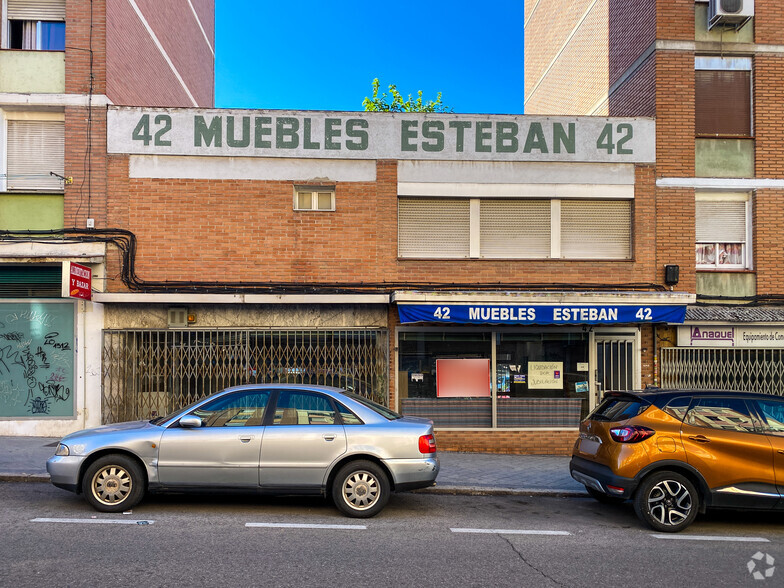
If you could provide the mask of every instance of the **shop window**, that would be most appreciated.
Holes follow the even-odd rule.
[[[447,258],[525,259],[532,258],[595,259],[631,259],[631,200],[600,200],[440,198],[400,197],[399,202],[399,257]]]
[[[749,202],[747,194],[697,194],[695,204],[696,244],[695,249],[697,269],[741,269],[749,267],[748,235],[749,229]]]
[[[751,80],[751,58],[695,57],[695,132],[698,137],[752,137]]]
[[[334,188],[326,187],[299,187],[295,189],[294,206],[294,210],[307,211],[335,211],[335,193]]]
[[[487,370],[491,356],[491,334],[487,332],[458,332],[403,331],[399,333],[399,348],[398,386],[400,401],[400,412],[405,415],[431,418],[437,427],[476,428],[489,428],[492,423],[491,398],[488,394],[490,383],[487,378],[471,377],[473,388],[459,387],[459,391],[452,386],[455,373],[478,374],[482,369]],[[460,365],[464,360],[466,365]]]
[[[7,44],[5,48],[31,50],[46,50],[63,51],[65,47],[65,0],[7,0],[7,11],[5,25],[7,33]]]
[[[6,116],[7,120],[6,153],[6,171],[5,186],[0,182],[0,190],[62,192],[64,171],[64,125],[62,115],[51,117],[55,120],[36,120],[31,118],[32,113],[7,112]],[[1,154],[3,145],[0,145]]]

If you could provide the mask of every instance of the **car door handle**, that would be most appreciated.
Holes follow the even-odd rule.
[[[694,436],[689,436],[689,439],[699,443],[709,443],[710,439],[702,435],[696,435]]]
[[[325,441],[333,441],[336,439],[336,435],[334,434],[324,434],[323,437]]]
[[[254,439],[254,435],[241,435],[237,438],[243,443],[247,443]]]

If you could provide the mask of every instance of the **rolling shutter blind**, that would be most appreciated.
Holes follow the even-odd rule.
[[[480,209],[480,256],[487,258],[546,258],[550,256],[551,250],[550,214],[551,206],[549,200],[517,200],[507,199],[491,200],[481,200]]]
[[[49,173],[53,172],[64,176],[64,122],[58,121],[8,120],[7,135],[8,153],[7,158],[8,190],[16,189],[62,191],[63,187],[61,180]]]
[[[743,70],[695,70],[695,130],[697,135],[709,135],[751,137],[751,72]]]
[[[23,297],[61,297],[61,266],[19,265],[0,266],[0,297],[18,298]]]
[[[631,255],[631,203],[627,201],[594,201],[564,200],[561,204],[561,253],[563,258],[584,259],[629,259]]]
[[[746,202],[740,201],[695,201],[696,237],[697,242],[710,243],[746,242]]]
[[[7,5],[8,19],[16,20],[49,21],[65,21],[65,0],[7,0]]]
[[[400,257],[446,258],[467,258],[470,254],[470,203],[468,199],[445,199],[399,198],[398,221],[399,226],[398,243]]]

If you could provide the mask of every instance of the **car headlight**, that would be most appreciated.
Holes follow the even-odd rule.
[[[66,456],[70,455],[70,451],[67,445],[62,444],[64,443],[59,443],[55,452],[56,457],[57,456]]]

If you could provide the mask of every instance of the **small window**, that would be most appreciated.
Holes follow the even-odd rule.
[[[192,414],[201,418],[204,427],[228,427],[261,426],[264,411],[269,399],[269,392],[257,391],[248,391],[223,396],[195,410]]]
[[[669,401],[663,410],[667,413],[681,421],[683,421],[690,404],[691,397],[687,396],[680,396]]]
[[[769,400],[757,400],[757,403],[763,416],[765,417],[767,426],[767,432],[777,436],[784,436],[784,401],[775,399]]]
[[[687,414],[685,422],[689,425],[730,431],[749,432],[754,432],[754,425],[745,402],[741,399],[733,398],[702,398],[697,401]]]
[[[695,249],[697,269],[740,269],[749,267],[748,241],[749,209],[748,196],[744,194],[738,195],[698,195],[695,204],[696,244]]]
[[[9,20],[9,39],[8,43],[10,49],[65,51],[65,22]]]
[[[351,411],[340,403],[337,403],[338,408],[341,418],[343,425],[358,425],[363,424],[361,420]]]
[[[309,187],[304,187],[295,189],[294,210],[309,211],[335,211],[335,193],[334,188],[323,187],[319,188]]]
[[[284,391],[280,393],[275,412],[273,425],[334,425],[336,420],[336,413],[330,400],[322,395],[305,392],[290,392]]]

